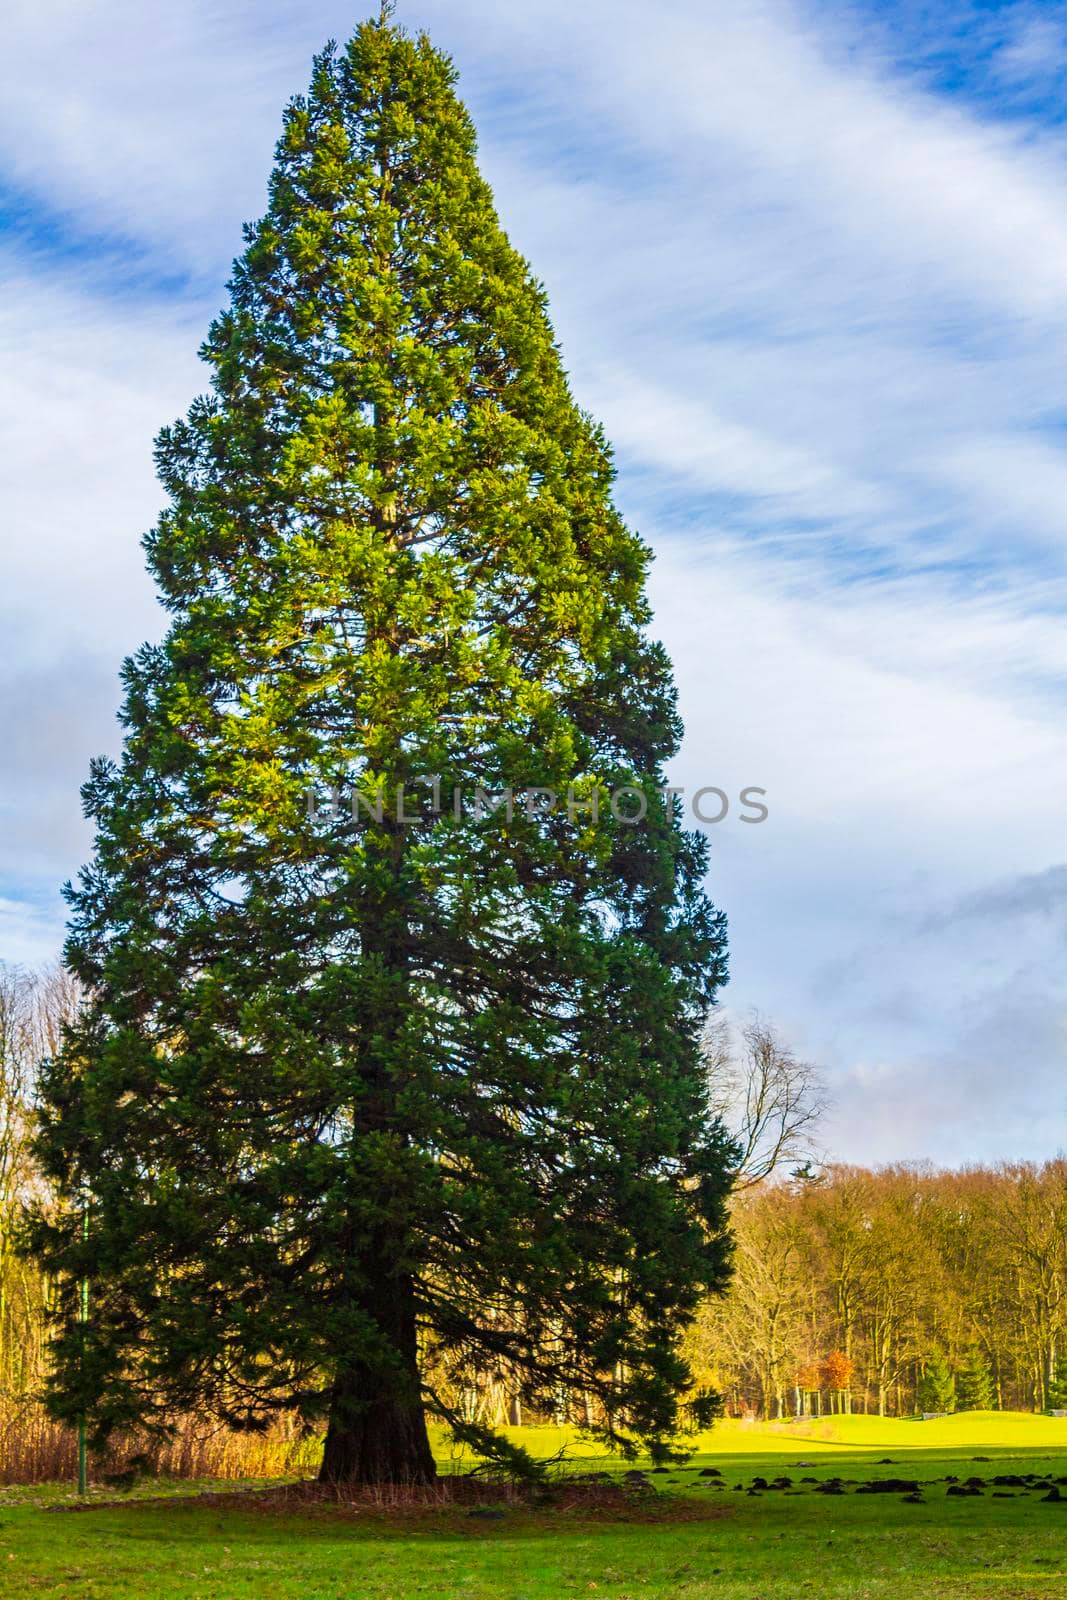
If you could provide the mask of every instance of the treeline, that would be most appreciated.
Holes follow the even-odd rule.
[[[839,1410],[899,1415],[968,1408],[1044,1409],[1067,1401],[1067,1161],[1059,1158],[1041,1165],[1015,1164],[941,1172],[925,1166],[896,1166],[873,1171],[844,1165],[752,1187],[737,1196],[732,1217],[736,1240],[734,1279],[728,1297],[705,1307],[688,1343],[700,1379],[722,1392],[729,1414],[774,1418]]]

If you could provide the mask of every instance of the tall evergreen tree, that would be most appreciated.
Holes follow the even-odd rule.
[[[944,1355],[938,1352],[928,1358],[918,1380],[916,1390],[916,1404],[919,1412],[950,1413],[956,1411],[956,1380],[951,1368]]]
[[[668,659],[645,635],[647,550],[613,510],[611,457],[599,429],[572,401],[539,287],[499,226],[448,60],[381,18],[317,59],[310,91],[288,107],[264,219],[248,229],[226,309],[203,346],[213,390],[158,438],[157,465],[170,502],[145,546],[172,624],[165,640],[125,663],[124,755],[95,764],[84,795],[97,829],[94,859],[75,890],[67,959],[93,999],[46,1073],[39,1155],[69,1204],[35,1220],[34,1246],[63,1286],[51,1405],[62,1418],[88,1413],[97,1437],[200,1406],[237,1425],[258,1426],[283,1407],[327,1420],[323,1478],[417,1482],[433,1476],[426,1412],[464,1426],[432,1379],[436,1352],[508,1374],[531,1405],[591,1395],[605,1434],[619,1443],[668,1437],[687,1378],[677,1341],[700,1295],[724,1283],[730,1144],[707,1112],[697,1041],[706,1006],[725,975],[725,927],[701,893],[706,853],[659,787],[680,733]],[[477,788],[526,794],[512,810],[473,805]],[[90,1322],[78,1325],[76,1284],[93,1281]],[[307,804],[337,784],[343,803]]]
[[[970,1344],[965,1352],[963,1361],[956,1376],[956,1408],[961,1411],[991,1410],[995,1407],[996,1393],[992,1375],[980,1348],[975,1344]]]

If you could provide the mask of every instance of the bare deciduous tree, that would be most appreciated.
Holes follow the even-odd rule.
[[[28,1104],[33,1074],[38,982],[35,976],[21,968],[0,963],[0,1271],[4,1259],[9,1217],[25,1178],[28,1131]]]
[[[735,1137],[741,1152],[734,1189],[745,1189],[763,1181],[790,1162],[804,1168],[820,1158],[815,1139],[818,1126],[829,1102],[817,1067],[797,1058],[768,1023],[755,1015],[737,1028],[725,1017],[717,1017],[708,1025],[703,1044],[712,1108]]]

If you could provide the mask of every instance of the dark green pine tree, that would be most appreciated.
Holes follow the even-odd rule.
[[[966,1348],[963,1361],[956,1375],[956,1409],[960,1411],[984,1411],[994,1409],[996,1404],[996,1392],[991,1372],[980,1348],[973,1343]]]
[[[955,1377],[949,1364],[944,1355],[938,1352],[927,1358],[917,1384],[916,1401],[917,1410],[921,1412],[940,1413],[951,1413],[955,1411],[957,1402]]]
[[[426,1415],[464,1427],[436,1376],[448,1362],[507,1378],[533,1407],[587,1399],[614,1442],[667,1439],[688,1379],[678,1340],[700,1296],[723,1285],[728,1253],[723,1210],[733,1149],[707,1112],[697,1039],[708,1002],[725,977],[725,927],[702,893],[706,851],[658,789],[680,732],[668,659],[645,635],[647,550],[612,508],[612,460],[600,430],[572,400],[539,286],[500,228],[449,61],[381,18],[317,59],[310,91],[287,109],[265,218],[254,226],[204,350],[212,391],[158,438],[157,460],[169,503],[145,547],[172,624],[164,641],[126,662],[123,758],[95,765],[84,795],[97,829],[94,859],[75,890],[67,959],[92,1001],[44,1077],[40,1157],[67,1204],[36,1219],[32,1243],[62,1288],[51,1404],[60,1418],[88,1414],[95,1440],[193,1408],[254,1428],[285,1407],[327,1420],[324,1478],[416,1482],[433,1476]],[[606,792],[643,788],[648,810],[639,826],[614,816]],[[525,796],[512,810],[477,805],[477,789]],[[77,1282],[92,1281],[89,1325],[77,1325]],[[625,820],[646,802],[631,793],[615,804]]]

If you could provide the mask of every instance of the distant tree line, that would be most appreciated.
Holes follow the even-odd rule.
[[[790,1180],[764,1182],[735,1194],[732,1222],[736,1240],[733,1284],[726,1298],[705,1305],[690,1336],[690,1352],[700,1376],[723,1394],[728,1413],[772,1418],[855,1410],[890,1415],[992,1408],[1039,1410],[1067,1406],[1067,1159],[1036,1165],[1017,1162],[945,1172],[922,1166],[800,1168]]]

